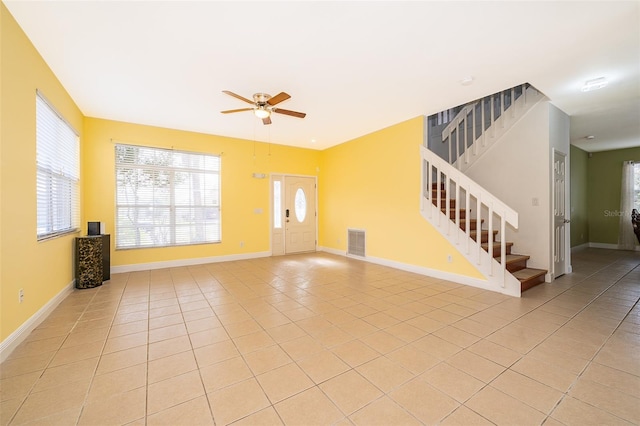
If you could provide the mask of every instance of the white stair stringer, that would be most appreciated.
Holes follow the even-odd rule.
[[[485,251],[481,246],[481,238],[477,236],[477,242],[471,238],[468,220],[465,229],[461,228],[460,214],[456,213],[455,219],[450,219],[448,207],[443,214],[439,195],[434,206],[432,199],[432,185],[436,184],[439,189],[443,185],[446,189],[446,198],[444,206],[449,206],[450,199],[465,200],[465,206],[456,206],[466,210],[466,217],[470,219],[473,206],[478,211],[486,210],[487,221],[485,229],[478,224],[478,230],[487,230],[490,236],[488,246],[492,246],[492,230],[499,229],[499,235],[503,238],[507,224],[517,229],[518,225],[518,214],[468,177],[431,151],[422,146],[421,150],[423,166],[422,171],[423,177],[422,181],[421,214],[431,224],[486,278],[486,284],[476,286],[489,290],[517,297],[521,297],[521,282],[506,270],[506,241],[494,241],[501,244],[501,262],[492,257],[493,250]],[[499,222],[498,227],[494,226],[494,222]],[[451,192],[457,196],[451,198]]]
[[[546,96],[537,90],[532,86],[527,86],[523,95],[519,96],[515,101],[496,118],[491,120],[491,125],[478,136],[470,146],[464,149],[463,153],[459,155],[457,151],[458,146],[454,146],[456,152],[450,147],[450,161],[458,170],[465,171],[478,159],[494,146],[495,142],[499,140],[502,136],[530,110],[539,102],[546,99]],[[466,126],[465,120],[475,120],[476,107],[482,100],[475,103],[465,106],[442,132],[442,140],[444,141],[448,138],[450,145],[453,140],[452,130],[461,126]],[[454,143],[459,144],[457,140]]]

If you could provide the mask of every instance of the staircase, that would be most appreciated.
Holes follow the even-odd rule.
[[[496,238],[498,234],[499,230],[492,230],[490,235],[489,230],[481,229],[485,219],[480,219],[480,227],[478,227],[478,218],[467,217],[467,210],[463,208],[458,208],[456,204],[456,199],[449,198],[448,204],[449,208],[448,217],[455,225],[455,220],[458,215],[460,222],[459,226],[464,231],[469,223],[469,236],[473,241],[477,243],[479,233],[481,247],[487,253],[491,245],[491,255],[497,263],[501,263],[501,243]],[[505,242],[505,258],[506,270],[514,276],[520,283],[520,288],[521,292],[529,289],[545,281],[546,270],[531,268],[527,268],[527,262],[531,256],[511,253],[513,242]],[[446,215],[447,213],[447,196],[446,189],[442,183],[440,186],[440,193],[438,195],[438,183],[433,183],[431,188],[432,194],[431,198],[433,205],[437,207],[439,198],[440,200],[441,212]]]
[[[448,149],[437,149],[440,155],[422,146],[422,193],[421,214],[470,262],[486,277],[486,281],[477,286],[519,297],[522,292],[545,281],[547,271],[528,267],[529,255],[511,253],[514,243],[504,240],[507,228],[518,230],[518,214],[487,190],[468,177],[464,171],[481,156],[487,154],[498,139],[544,96],[527,83],[469,104],[459,109],[457,114],[443,130],[441,141]]]
[[[485,220],[476,216],[470,209],[459,208],[456,199],[448,196],[445,184],[431,183],[431,203],[455,225],[457,219],[459,228],[463,231],[468,230],[468,236],[475,244],[480,238],[480,246],[483,251],[489,253],[495,262],[506,265],[503,268],[520,282],[520,292],[524,291],[544,282],[547,271],[542,269],[528,268],[527,261],[531,258],[527,255],[512,253],[513,242],[504,241],[504,261],[502,257],[502,242],[497,239],[499,231],[495,229],[482,229]]]

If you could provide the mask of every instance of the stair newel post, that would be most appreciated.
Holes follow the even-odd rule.
[[[501,251],[501,256],[500,254],[501,262],[500,260],[501,268],[502,280],[501,285],[503,289],[505,287],[504,276],[506,269],[506,228],[505,224],[506,218],[506,212],[503,211],[500,222],[500,229]]]
[[[422,168],[421,191],[421,208],[424,212],[431,200],[430,194],[428,194],[426,188],[430,187],[429,177],[429,173],[430,167],[428,161],[422,157]],[[425,204],[425,198],[428,201]]]

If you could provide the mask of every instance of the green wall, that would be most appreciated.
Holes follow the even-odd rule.
[[[591,243],[612,244],[617,244],[618,240],[620,200],[622,169],[622,163],[627,160],[640,161],[640,147],[625,149],[592,153],[592,158],[588,158],[587,163],[588,236]]]
[[[571,229],[570,242],[572,248],[589,242],[588,200],[588,164],[589,158],[587,152],[572,145],[570,147],[570,162],[571,218]]]

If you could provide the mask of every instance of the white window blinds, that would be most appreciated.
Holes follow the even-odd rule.
[[[132,248],[157,247],[220,242],[220,157],[215,155],[119,144],[115,146],[116,164],[116,249]]]
[[[36,93],[36,161],[37,175],[36,179],[37,191],[37,238],[40,240],[75,231],[79,228],[79,140],[78,136],[68,123],[53,109],[40,93]]]

